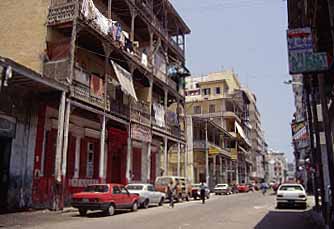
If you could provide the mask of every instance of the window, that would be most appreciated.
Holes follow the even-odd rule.
[[[114,186],[113,189],[113,194],[121,194],[121,190],[118,186]]]
[[[122,185],[121,189],[121,193],[124,194],[128,194],[128,190],[124,187]]]
[[[129,190],[142,190],[143,188],[143,186],[141,185],[128,185],[127,188]]]
[[[90,185],[85,188],[85,192],[99,192],[101,193],[108,192],[108,190],[109,190],[107,185]]]
[[[94,169],[94,144],[92,143],[88,143],[87,148],[88,148],[87,151],[87,167],[86,174],[88,178],[92,178],[93,177]]]
[[[149,185],[147,188],[148,191],[153,191],[151,192],[155,191],[152,185]]]
[[[221,94],[221,88],[220,87],[216,87],[215,91],[216,90],[215,92],[216,94],[217,95]]]
[[[203,95],[210,95],[211,93],[211,89],[210,88],[206,88],[202,90]]]
[[[194,109],[194,114],[201,114],[201,106],[194,106],[193,111]]]
[[[215,104],[210,104],[209,107],[209,113],[215,113]]]
[[[196,83],[195,87],[198,88],[200,87],[198,83]]]

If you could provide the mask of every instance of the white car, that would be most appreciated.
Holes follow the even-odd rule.
[[[147,208],[151,205],[157,205],[161,206],[164,202],[166,198],[165,194],[161,192],[155,191],[154,186],[150,184],[128,184],[127,187],[128,191],[133,194],[138,194],[140,197],[139,203],[141,207]]]
[[[217,184],[214,189],[214,193],[217,195],[220,195],[225,194],[223,195],[228,195],[232,193],[231,190],[231,189],[228,184]]]
[[[277,204],[277,208],[279,208],[285,205],[292,206],[300,206],[304,208],[307,208],[307,195],[303,186],[299,184],[282,184],[279,188],[277,192],[276,200]]]

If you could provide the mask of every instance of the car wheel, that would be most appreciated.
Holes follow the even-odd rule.
[[[79,212],[80,216],[86,216],[87,214],[87,210],[85,209],[79,209]]]
[[[132,210],[134,212],[138,210],[138,205],[137,201],[133,203],[131,211]]]
[[[149,201],[150,200],[146,199],[143,204],[143,206],[142,204],[143,208],[147,209],[149,206]]]
[[[210,199],[210,194],[208,194],[207,197],[207,199]]]
[[[158,205],[161,206],[162,206],[164,202],[164,198],[162,196]]]
[[[187,195],[185,199],[187,200],[185,201],[189,201],[189,195]]]
[[[197,197],[195,195],[194,200],[197,200]]]
[[[105,214],[109,216],[111,216],[115,214],[115,207],[112,203],[108,208],[108,209],[104,211]]]

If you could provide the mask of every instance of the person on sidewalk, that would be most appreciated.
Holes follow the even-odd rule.
[[[200,186],[200,195],[202,202],[202,204],[205,204],[205,194],[206,186],[203,181]]]
[[[170,180],[170,182],[167,187],[167,194],[169,201],[169,208],[174,208],[174,197],[175,187],[172,180],[171,182]]]
[[[260,189],[262,190],[262,194],[265,195],[267,191],[268,187],[267,182],[266,184],[264,180],[261,184]]]

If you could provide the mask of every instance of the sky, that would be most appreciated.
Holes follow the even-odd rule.
[[[257,105],[261,115],[262,126],[265,132],[265,137],[270,148],[286,153],[289,161],[293,160],[293,149],[291,145],[291,130],[290,125],[294,111],[294,100],[291,86],[284,84],[284,81],[290,79],[288,72],[288,63],[286,39],[287,19],[287,1],[281,0],[170,0],[193,32],[186,38],[186,63],[192,74],[197,76],[226,69],[232,69],[237,73],[242,84],[249,87],[257,96]]]

